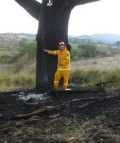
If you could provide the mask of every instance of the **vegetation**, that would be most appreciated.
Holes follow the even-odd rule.
[[[0,73],[0,91],[9,91],[18,90],[33,89],[35,86],[35,74],[30,74],[26,71],[21,72],[16,74],[6,72],[4,73]]]
[[[0,76],[0,91],[8,91],[15,90],[26,89],[30,89],[35,87],[35,65],[33,69],[30,68],[30,65],[33,63],[35,63],[36,51],[36,42],[34,41],[29,41],[25,39],[21,39],[17,46],[17,50],[12,54],[10,50],[9,52],[4,51],[3,53],[3,50],[0,54],[1,69]]]
[[[90,71],[82,70],[74,70],[76,71],[71,71],[70,82],[73,85],[80,87],[94,87],[98,85],[99,84],[106,83],[107,87],[110,88],[116,89],[120,89],[120,70],[106,71],[88,70]]]
[[[22,43],[21,41],[20,47],[21,45],[20,50],[20,55],[26,55],[28,59],[28,60],[32,60],[35,59],[36,55],[36,42],[34,41],[29,42],[26,41]]]
[[[72,60],[71,66],[70,81],[70,85],[80,86],[85,87],[89,87],[94,86],[98,83],[102,82],[103,81],[117,81],[110,84],[109,83],[109,87],[112,87],[119,88],[120,82],[119,84],[120,78],[120,72],[119,68],[117,70],[116,67],[119,67],[119,56],[118,54],[120,50],[119,48],[112,48],[111,45],[102,44],[94,43],[80,43],[78,44],[72,44],[71,57],[71,62]],[[32,40],[22,39],[20,39],[16,42],[15,42],[17,38],[15,36],[14,40],[13,39],[9,41],[5,47],[5,44],[3,44],[7,41],[3,41],[1,46],[1,43],[0,46],[0,67],[1,65],[0,72],[0,91],[7,91],[23,89],[27,89],[34,88],[35,86],[35,75],[36,71],[35,67],[36,51],[36,41]],[[10,46],[11,41],[15,41],[12,44],[13,48],[12,50],[11,44]],[[113,67],[111,72],[111,67],[105,65],[109,65]],[[112,56],[111,55],[113,56],[109,58],[108,56]],[[9,48],[11,50],[8,50],[8,46]],[[105,57],[107,58],[103,58],[103,56]],[[114,55],[117,54],[118,56]],[[104,66],[103,63],[105,64]],[[106,70],[107,67],[107,72]]]
[[[101,78],[102,74],[102,73],[97,72],[99,71],[92,70],[88,71],[82,70],[74,70],[76,71],[71,71],[71,80],[70,78],[71,82],[71,83],[79,85],[94,85],[99,82],[100,82],[102,77]]]
[[[71,55],[71,59],[75,61],[80,59],[85,58],[85,59],[88,58],[103,57],[109,56],[120,53],[120,48],[116,48],[112,47],[109,45],[103,44],[105,45],[100,45],[96,43],[85,43],[76,45],[75,44],[72,46]]]
[[[109,71],[105,71],[89,70],[90,71],[82,70],[75,70],[70,72],[70,86],[83,87],[94,87],[98,84],[103,83],[107,81],[108,82],[107,86],[108,88],[119,89],[120,85],[120,70]],[[0,91],[4,91],[21,90],[31,89],[35,88],[35,72],[34,72],[30,70],[23,70],[23,71],[16,73],[11,73],[8,71],[9,72],[0,73]]]

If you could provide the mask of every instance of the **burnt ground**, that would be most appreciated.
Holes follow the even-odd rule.
[[[19,99],[19,93],[1,93],[0,96],[0,143],[120,143],[120,91],[115,91],[107,92],[100,90],[95,90],[97,89],[91,90],[79,90],[79,92],[62,92],[58,93],[54,92],[50,94],[43,96],[47,97],[46,100],[40,101],[36,101],[32,99],[25,101]],[[18,119],[15,115],[18,113],[27,113],[35,110],[39,108],[43,108],[45,107],[50,107],[46,109],[49,109],[38,115]],[[49,110],[51,106],[54,106],[53,110]],[[29,94],[21,93],[25,96]]]

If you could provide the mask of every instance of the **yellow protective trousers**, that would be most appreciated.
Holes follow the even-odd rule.
[[[64,82],[63,83],[63,89],[65,90],[67,88],[68,84],[69,74],[69,70],[59,71],[58,69],[55,74],[54,83],[54,89],[57,90],[59,89],[59,82],[62,77],[63,77]]]

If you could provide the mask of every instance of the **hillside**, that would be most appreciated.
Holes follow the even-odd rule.
[[[105,33],[107,34],[98,34],[88,35],[74,36],[69,36],[69,41],[71,37],[81,39],[89,39],[93,41],[97,41],[95,42],[100,41],[107,43],[112,43],[112,44],[117,42],[115,41],[120,41],[120,35],[114,34],[109,34]],[[31,39],[35,39],[36,35],[35,34],[23,33],[19,33],[16,35],[20,38],[25,38],[30,40]]]
[[[10,50],[15,50],[19,47],[19,43],[22,39],[33,40],[35,39],[35,35],[32,34],[22,33],[17,34],[13,33],[1,33],[0,36],[0,50],[4,50],[8,51],[6,50],[12,51]]]
[[[75,61],[71,62],[71,70],[74,70],[72,71],[81,69],[84,70],[91,70],[106,71],[112,71],[116,69],[120,69],[120,54],[118,54],[113,56],[107,57],[94,58],[88,59],[82,59],[78,61]]]
[[[75,40],[85,39],[89,39],[93,41],[99,41],[107,43],[111,43],[112,44],[116,43],[116,41],[120,41],[120,35],[114,34],[94,34],[92,35],[88,35],[74,36],[69,36],[69,40],[74,39],[74,40],[77,39]]]
[[[87,35],[73,36],[69,36],[69,41],[70,43],[73,39],[75,41],[79,41],[81,39],[90,39],[90,40],[98,42],[99,41],[107,43],[116,43],[116,41],[120,41],[120,35],[114,34],[95,34],[91,35]],[[34,40],[36,39],[36,35],[35,34],[25,33],[1,33],[0,36],[0,44],[2,40],[5,41],[12,41],[12,40],[14,41],[18,41],[22,39],[33,40]]]
[[[2,34],[0,34],[0,50],[5,51],[9,50],[10,52],[10,50],[14,50],[18,47],[20,39],[19,38],[16,34],[6,33]]]
[[[23,51],[25,44],[26,44],[35,40],[35,34],[23,33],[1,33],[0,36],[0,62],[7,63],[11,58],[13,62],[20,53],[22,49],[22,51]],[[120,53],[120,48],[116,46],[116,48],[115,49],[115,45],[109,43],[105,43],[101,41],[98,41],[94,42],[94,40],[86,39],[82,39],[82,35],[81,38],[79,35],[78,37],[72,36],[74,37],[69,37],[69,41],[72,47],[71,54],[72,61],[73,60],[79,60],[81,57],[81,52],[79,48],[78,49],[78,44],[95,44],[96,49],[97,47],[96,51],[99,53],[98,56],[110,56],[114,54]],[[27,46],[30,47],[30,45]],[[90,49],[89,47],[88,49]],[[102,38],[102,35],[101,36]],[[104,36],[105,38],[105,35]]]
[[[92,39],[93,40],[106,42],[111,43],[115,43],[116,41],[120,41],[120,35],[114,34],[96,34],[92,35],[88,36],[89,35],[85,36],[83,36],[81,37]]]
[[[35,65],[36,46],[36,42],[34,41],[35,35],[23,34],[11,34],[7,33],[9,34],[1,34],[1,38],[0,57],[0,89],[3,91],[9,91],[15,89],[28,89],[35,86],[35,74],[36,73],[35,69],[36,63]],[[83,44],[83,50],[85,49],[86,51],[85,47],[87,48],[89,53],[87,55],[90,53],[90,48],[93,53],[96,52],[100,54],[98,55],[89,57],[85,57],[85,56],[81,57],[81,53],[83,52],[84,54],[84,51],[81,52],[81,45],[75,44],[72,43],[71,58],[71,73],[75,70],[82,70],[86,71],[87,70],[97,70],[101,72],[105,70],[105,71],[109,71],[113,70],[120,69],[120,63],[119,65],[120,57],[120,48],[114,48],[114,46],[110,44],[102,43],[96,43],[93,45],[87,45]],[[26,39],[25,37],[30,37]],[[32,37],[34,38],[32,40],[31,36]],[[92,51],[92,47],[93,49],[94,51]]]
[[[0,143],[25,143],[29,142],[34,143],[97,143],[120,143],[120,119],[119,121],[120,113],[120,81],[119,83],[120,75],[120,70],[115,70],[120,68],[120,55],[114,55],[114,57],[96,58],[77,61],[71,63],[72,68],[71,69],[72,75],[70,72],[70,88],[73,90],[59,91],[49,91],[43,94],[35,94],[34,87],[35,89],[35,61],[32,60],[35,55],[31,55],[32,59],[27,58],[26,54],[21,56],[18,60],[11,64],[6,64],[4,68],[0,73],[0,139]],[[1,35],[1,48],[4,47],[3,50],[7,49],[12,51],[13,47],[17,49],[19,47],[21,40],[25,38],[26,35],[19,35],[15,34],[9,35]],[[110,52],[110,48],[106,47],[106,44],[102,44],[102,49],[100,45],[100,50],[106,52]],[[113,85],[109,85],[104,81],[111,81],[115,81]],[[27,51],[31,46],[27,42]],[[76,49],[75,44],[72,48]],[[114,67],[115,71],[111,72]],[[110,70],[108,71],[102,72],[105,70]],[[81,68],[82,72],[78,69]],[[100,72],[96,72],[97,69]],[[10,43],[13,42],[13,45]],[[114,89],[117,87],[117,90]]]

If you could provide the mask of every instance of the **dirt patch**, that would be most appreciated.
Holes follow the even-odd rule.
[[[120,102],[119,91],[112,93],[108,93],[101,91],[94,91],[96,92],[91,91],[87,92],[72,93],[68,92],[64,93],[63,92],[59,93],[55,93],[51,95],[46,95],[49,97],[45,101],[39,102],[32,100],[27,101],[23,101],[19,99],[19,93],[13,94],[1,94],[0,97],[0,142],[3,143],[27,143],[25,142],[32,143],[120,143]],[[53,106],[57,107],[59,105],[65,105],[58,109],[57,108],[51,111],[47,111],[38,115],[33,116],[27,119],[11,120],[13,116],[17,113],[25,113],[30,112],[34,110],[48,106]],[[26,96],[28,95],[23,95]]]

